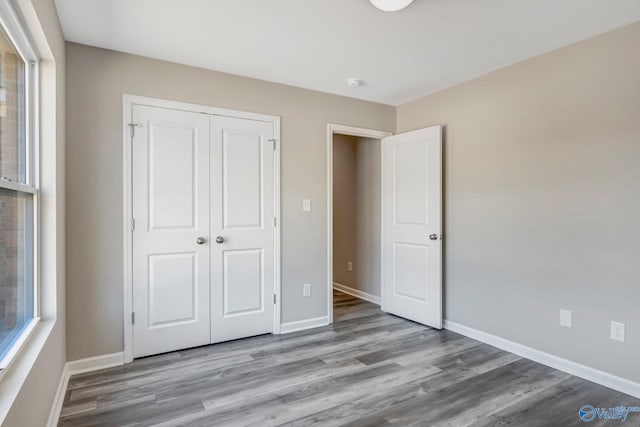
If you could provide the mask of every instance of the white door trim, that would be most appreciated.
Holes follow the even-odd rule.
[[[281,191],[280,148],[281,144],[280,135],[280,117],[195,104],[124,94],[123,99],[123,234],[123,302],[124,340],[124,362],[129,364],[133,359],[133,332],[131,314],[133,310],[132,301],[133,268],[132,259],[133,250],[132,233],[132,152],[130,123],[134,105],[140,105],[200,113],[205,114],[241,118],[272,123],[274,128],[274,138],[276,139],[274,161],[274,199],[276,222],[274,229],[274,291],[276,295],[276,300],[274,311],[273,334],[279,334],[281,329]]]
[[[327,127],[327,316],[329,324],[333,323],[333,134],[339,134],[366,138],[383,139],[394,134],[390,132],[354,127],[330,123]],[[381,181],[378,185],[383,186]],[[382,212],[382,205],[380,209]]]

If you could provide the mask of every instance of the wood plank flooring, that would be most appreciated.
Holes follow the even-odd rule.
[[[599,407],[640,406],[639,400],[516,356],[445,330],[439,331],[384,313],[373,304],[336,292],[334,322],[331,326],[279,336],[262,336],[139,359],[126,366],[75,376],[69,382],[59,426],[309,426],[386,426],[578,426],[586,424],[578,418],[578,410],[584,403]],[[626,425],[640,425],[640,414],[631,413]],[[588,425],[604,425],[620,421],[596,421]]]

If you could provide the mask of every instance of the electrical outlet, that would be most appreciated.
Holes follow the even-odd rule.
[[[348,261],[347,266],[349,272],[352,272],[353,270],[353,263],[352,261]]]
[[[311,296],[311,284],[307,283],[305,284],[303,284],[303,295],[304,297],[308,297]]]
[[[622,342],[626,341],[625,340],[625,324],[618,322],[615,321],[611,321],[611,328],[610,335],[611,339]]]
[[[571,328],[572,326],[572,312],[569,310],[561,309],[560,312],[560,325],[564,327]]]
[[[311,212],[311,200],[309,199],[303,199],[303,211],[306,212]]]

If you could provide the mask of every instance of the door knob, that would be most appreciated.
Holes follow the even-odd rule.
[[[436,240],[438,239],[438,235],[436,234],[432,234],[430,235],[429,236],[430,240]]]
[[[217,244],[221,244],[226,240],[221,236],[217,236],[215,240]]]
[[[202,245],[206,243],[206,239],[203,237],[199,237],[196,239],[196,243],[199,245]]]

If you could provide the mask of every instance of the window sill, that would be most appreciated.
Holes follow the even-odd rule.
[[[36,318],[33,318],[25,327],[20,334],[19,338],[14,342],[11,349],[1,361],[0,359],[0,382],[4,373],[10,368],[14,361],[19,355],[23,349],[28,343],[33,334],[36,327],[40,322],[40,317]]]
[[[27,333],[23,333],[24,341],[13,357],[7,368],[0,371],[0,401],[0,426],[2,424],[39,356],[52,332],[56,322],[38,319],[34,319],[32,329]]]

